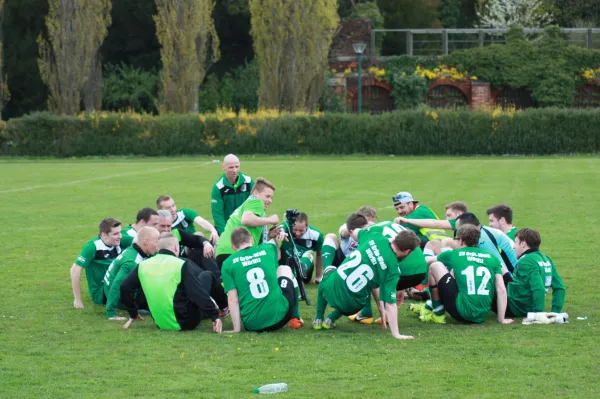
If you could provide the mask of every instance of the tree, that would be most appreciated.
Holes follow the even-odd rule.
[[[550,12],[546,11],[544,0],[484,0],[480,5],[478,12],[481,27],[492,28],[508,28],[514,25],[521,26],[525,28],[536,28],[546,26],[552,21],[553,17]]]
[[[442,0],[440,6],[440,20],[444,28],[470,28],[476,25],[477,19],[476,8],[477,0]]]
[[[2,69],[3,61],[3,39],[2,30],[4,15],[4,0],[0,0],[0,117],[2,116],[2,112],[4,104],[8,100],[9,96],[8,88],[4,80],[3,67]]]
[[[353,9],[352,17],[359,18],[363,17],[367,18],[371,21],[371,25],[373,29],[384,29],[384,18],[379,9],[375,1],[370,2],[360,3],[356,4]],[[376,37],[376,47],[377,53],[380,53],[385,35],[384,33],[379,33]]]
[[[200,85],[204,78],[208,65],[219,58],[219,41],[215,30],[212,14],[215,4],[215,0],[156,0],[157,14],[154,18],[156,24],[157,36],[161,46],[161,52],[162,68],[161,73],[160,112],[170,112],[185,113],[198,111],[198,93]],[[209,57],[209,47],[211,51]]]
[[[439,0],[376,0],[379,8],[384,16],[385,29],[404,29],[435,28],[442,27],[438,18],[440,5]],[[390,33],[385,36],[382,51],[383,55],[397,55],[406,53],[406,36],[402,33]]]
[[[314,109],[322,93],[328,67],[327,58],[330,46],[338,27],[337,0],[250,0],[251,23],[256,57],[258,61],[260,73],[259,106],[294,111],[298,109]]]
[[[107,33],[107,29],[111,21],[110,13],[111,5],[110,0],[48,0],[49,10],[46,18],[47,40],[40,34],[38,40],[40,56],[38,64],[43,82],[48,86],[50,93],[48,102],[50,110],[57,113],[71,115],[76,114],[80,109],[82,90],[91,73],[92,67],[99,48]]]

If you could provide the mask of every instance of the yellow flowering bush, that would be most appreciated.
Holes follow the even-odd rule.
[[[445,79],[453,81],[458,81],[477,80],[477,76],[469,76],[467,71],[462,72],[457,70],[455,67],[449,67],[445,65],[441,65],[438,67],[432,69],[422,68],[418,64],[414,73],[418,76],[425,78],[429,80],[440,79]]]
[[[587,68],[583,69],[581,74],[577,76],[577,78],[583,80],[588,83],[600,83],[600,67],[595,69],[591,68]]]

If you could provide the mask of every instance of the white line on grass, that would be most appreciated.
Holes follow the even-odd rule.
[[[75,180],[61,183],[42,185],[29,186],[25,187],[5,190],[0,190],[0,194],[7,193],[15,192],[26,191],[32,190],[40,188],[50,188],[59,187],[94,181],[102,180],[106,180],[119,177],[131,176],[156,173],[180,168],[184,166],[189,166],[194,164],[187,164],[159,169],[125,173],[109,175],[85,179]],[[213,162],[207,162],[199,165],[193,165],[199,167],[207,165]]]

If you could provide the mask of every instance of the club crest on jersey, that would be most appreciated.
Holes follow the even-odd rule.
[[[306,246],[307,248],[311,248],[312,246],[312,241],[308,240],[307,242],[306,240]]]
[[[247,190],[246,184],[243,184],[240,189],[241,192],[246,192]]]

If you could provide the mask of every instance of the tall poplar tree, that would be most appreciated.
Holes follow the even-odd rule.
[[[156,24],[157,36],[161,46],[161,58],[162,64],[161,77],[160,112],[174,112],[178,113],[197,112],[199,87],[206,73],[208,65],[219,58],[219,42],[215,29],[212,14],[215,4],[215,0],[156,0],[157,14],[154,18]]]
[[[282,110],[313,109],[323,89],[328,66],[327,58],[330,46],[337,30],[339,21],[337,0],[250,0],[251,21],[255,52],[259,64],[260,72],[259,106]]]
[[[3,64],[3,34],[2,36],[3,28],[4,6],[4,0],[0,0],[0,118],[1,118],[4,105],[7,100],[8,100],[9,94],[7,85],[4,79]]]
[[[82,90],[91,73],[92,66],[96,59],[99,48],[107,34],[107,29],[111,22],[111,0],[48,0],[49,10],[46,18],[47,38],[39,36],[38,40],[40,55],[38,63],[42,79],[49,89],[49,107],[51,111],[62,114],[73,115],[80,111],[81,98]]]

